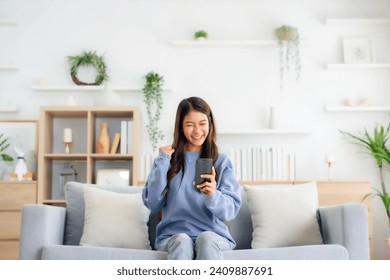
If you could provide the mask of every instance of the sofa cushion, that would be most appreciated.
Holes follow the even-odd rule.
[[[66,219],[64,239],[64,245],[79,245],[83,231],[84,223],[85,208],[84,199],[84,193],[83,189],[88,186],[98,188],[115,192],[120,193],[138,193],[142,192],[142,187],[128,186],[130,187],[116,186],[107,186],[103,185],[87,184],[75,182],[68,182],[65,187],[66,202],[67,206],[66,211]]]
[[[253,229],[252,248],[263,248],[293,246],[322,244],[322,238],[317,218],[318,200],[317,188],[315,182],[305,184],[295,185],[244,186],[245,191],[251,213],[251,217],[253,225]]]
[[[240,187],[241,195],[241,199],[242,203],[238,213],[235,218],[231,221],[227,223],[229,228],[230,233],[235,241],[236,245],[235,250],[245,249],[251,249],[252,235],[253,229],[250,211],[249,206],[247,200],[247,196],[244,190],[243,186]]]
[[[85,214],[85,219],[82,238],[81,236],[80,245],[84,246],[107,247],[127,248],[138,249],[151,249],[148,237],[148,230],[147,223],[149,218],[150,210],[143,205],[142,197],[142,193],[128,194],[122,194],[99,189],[90,187],[84,188]]]

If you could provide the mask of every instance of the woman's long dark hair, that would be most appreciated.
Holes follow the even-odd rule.
[[[215,163],[218,157],[218,148],[216,144],[216,128],[213,114],[208,104],[202,99],[198,97],[189,97],[191,98],[184,99],[179,103],[176,114],[174,133],[174,138],[172,146],[175,150],[171,158],[171,166],[167,174],[168,186],[171,179],[183,169],[184,172],[184,150],[187,140],[183,131],[183,121],[185,116],[192,110],[200,112],[204,114],[208,117],[209,125],[209,133],[202,146],[201,154],[200,158],[212,158],[214,163]]]

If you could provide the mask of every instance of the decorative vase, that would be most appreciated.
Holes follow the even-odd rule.
[[[14,171],[17,175],[18,182],[23,180],[23,176],[28,170],[24,156],[24,152],[19,149],[19,148],[16,147],[14,148],[17,154],[17,162]]]
[[[106,123],[101,123],[101,131],[98,139],[97,148],[97,153],[100,154],[108,154],[109,152],[110,145],[110,141],[108,133],[108,124]]]
[[[276,109],[275,107],[271,107],[270,106],[269,111],[268,127],[269,129],[273,129],[277,128],[278,124],[277,123]]]

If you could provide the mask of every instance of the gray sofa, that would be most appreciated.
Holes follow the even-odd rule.
[[[249,207],[243,190],[242,195],[243,204],[236,218],[229,223],[229,228],[237,243],[237,247],[231,251],[224,252],[224,259],[293,260],[314,259],[318,260],[369,259],[369,245],[367,215],[367,208],[362,204],[348,204],[319,208],[317,215],[323,241],[322,245],[311,245],[275,248],[251,249],[252,234],[253,230]],[[166,259],[166,253],[152,250],[78,246],[82,232],[84,218],[82,214],[84,210],[82,189],[88,184],[71,183],[73,201],[67,201],[67,208],[47,205],[30,204],[23,206],[20,247],[20,259],[67,259],[74,260],[85,259],[89,260],[102,259],[128,259],[139,260],[143,259],[158,260]],[[155,234],[155,228],[158,222],[158,215],[151,213],[148,225],[150,242],[153,249]],[[119,192],[138,192],[143,188],[137,187],[117,187],[103,186],[104,189]],[[71,231],[73,240],[69,240],[69,233]]]

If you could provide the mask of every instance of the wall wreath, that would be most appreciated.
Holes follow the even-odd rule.
[[[106,72],[106,65],[104,61],[102,56],[97,55],[95,51],[86,51],[81,54],[74,56],[69,56],[68,59],[70,66],[70,73],[73,81],[78,85],[100,85],[104,81],[108,79],[108,76]],[[93,65],[97,71],[97,75],[94,83],[88,83],[80,81],[77,76],[78,67],[82,65]]]

